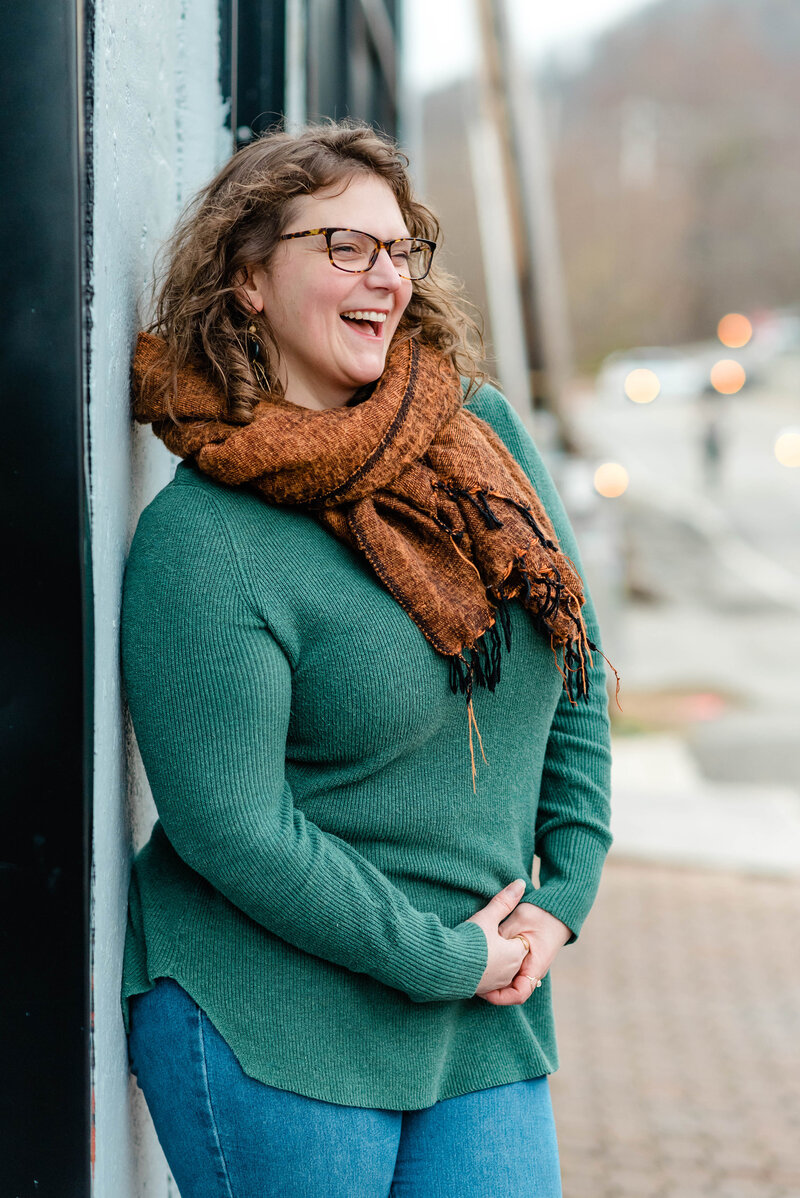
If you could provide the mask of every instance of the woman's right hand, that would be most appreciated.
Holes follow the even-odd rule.
[[[475,992],[477,997],[496,989],[508,986],[517,974],[528,951],[522,940],[504,937],[498,930],[500,924],[516,907],[525,891],[525,881],[518,879],[497,893],[486,905],[467,920],[476,923],[483,929],[488,945],[488,958],[486,967]]]

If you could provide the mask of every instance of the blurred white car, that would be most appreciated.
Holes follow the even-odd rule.
[[[650,371],[658,381],[658,399],[679,400],[693,400],[703,394],[709,382],[708,364],[677,349],[666,347],[639,347],[610,354],[603,362],[596,377],[596,391],[599,398],[610,401],[629,400],[626,394],[626,382],[634,371]],[[637,375],[633,381],[639,383],[644,395],[648,394],[647,376]]]

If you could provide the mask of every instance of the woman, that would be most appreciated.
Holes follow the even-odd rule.
[[[140,336],[134,366],[135,412],[184,461],[140,519],[125,572],[122,658],[133,724],[160,818],[133,866],[122,998],[132,1064],[183,1198],[280,1195],[550,1198],[561,1191],[547,1075],[557,1067],[548,971],[561,945],[575,938],[595,894],[609,841],[607,704],[593,611],[583,589],[572,532],[538,453],[505,399],[488,384],[476,389],[476,358],[452,284],[431,266],[438,225],[413,196],[401,153],[365,126],[332,125],[263,137],[238,153],[199,196],[172,239],[154,325]],[[530,880],[535,852],[540,858],[539,887]]]

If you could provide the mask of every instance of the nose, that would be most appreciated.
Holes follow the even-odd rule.
[[[393,292],[398,290],[404,282],[393,263],[386,249],[381,248],[374,264],[364,276],[367,282],[374,287]]]

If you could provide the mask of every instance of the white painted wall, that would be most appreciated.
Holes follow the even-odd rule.
[[[89,379],[88,462],[95,612],[95,724],[93,886],[93,1096],[96,1150],[93,1194],[100,1198],[177,1198],[140,1091],[129,1074],[119,995],[129,869],[132,852],[147,838],[155,813],[129,728],[123,720],[119,670],[118,616],[124,561],[140,510],[172,476],[176,462],[149,430],[132,426],[129,405],[129,366],[136,333],[147,318],[142,299],[157,246],[171,230],[180,207],[232,152],[218,80],[218,0],[97,0],[93,60],[86,65],[94,86],[94,146],[92,288]]]

